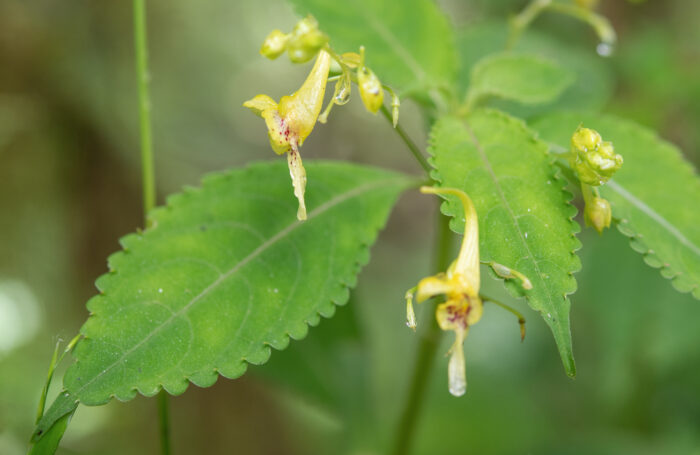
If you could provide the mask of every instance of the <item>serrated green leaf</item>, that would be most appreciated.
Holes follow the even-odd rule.
[[[614,219],[620,219],[618,230],[629,237],[632,248],[643,255],[646,263],[653,267],[661,269],[662,276],[671,280],[675,288],[682,292],[690,292],[700,300],[700,180],[691,165],[684,160],[679,150],[673,145],[661,139],[653,132],[630,121],[611,116],[586,113],[567,112],[547,116],[533,123],[533,127],[539,131],[543,137],[565,151],[569,148],[571,134],[579,124],[598,130],[604,139],[613,142],[616,152],[623,156],[624,164],[611,181],[599,189],[602,195],[611,202]]]
[[[290,338],[303,339],[310,325],[318,324],[321,316],[332,317],[336,305],[344,305],[361,266],[368,261],[368,251],[400,191],[413,181],[402,175],[371,168],[339,163],[312,163],[308,165],[307,204],[310,210],[307,222],[296,222],[296,207],[284,162],[258,164],[205,179],[202,189],[193,189],[169,198],[167,206],[151,212],[153,227],[140,234],[128,235],[121,240],[124,250],[109,257],[110,272],[96,280],[101,294],[87,302],[91,316],[80,331],[85,337],[72,352],[76,360],[64,376],[64,387],[86,405],[101,405],[114,396],[123,401],[133,398],[138,392],[150,397],[163,388],[173,395],[183,393],[190,382],[202,387],[212,386],[219,374],[232,379],[244,374],[248,363],[259,364],[266,362],[272,349],[285,349]]]
[[[550,60],[531,54],[501,53],[485,57],[476,64],[472,70],[469,89],[467,95],[467,106],[473,106],[477,101],[492,97],[515,101],[525,104],[537,104],[549,102],[557,98],[568,87],[573,83],[575,78],[573,73]]]
[[[471,196],[479,217],[481,261],[495,261],[524,273],[533,284],[532,290],[524,290],[513,283],[508,283],[509,290],[517,295],[524,295],[532,308],[540,312],[553,333],[567,374],[576,375],[572,350],[569,317],[570,302],[566,296],[576,291],[576,282],[572,274],[580,269],[580,261],[574,252],[581,246],[574,234],[580,230],[578,224],[570,219],[576,214],[576,209],[568,203],[571,195],[563,190],[563,182],[557,178],[552,168],[545,144],[537,140],[521,121],[495,110],[477,110],[466,118],[446,117],[438,121],[431,133],[431,145],[432,163],[435,168],[433,176],[442,186],[460,188]],[[450,228],[459,233],[463,232],[463,212],[460,203],[451,200],[443,206],[443,212],[453,217]]]
[[[321,29],[329,35],[331,45],[339,52],[357,52],[361,44],[366,47],[368,65],[382,81],[401,92],[426,91],[439,87],[452,85],[456,70],[456,55],[451,28],[446,18],[431,0],[407,0],[399,2],[388,0],[360,0],[349,2],[337,2],[322,0],[290,0],[300,15],[313,14],[319,22]]]

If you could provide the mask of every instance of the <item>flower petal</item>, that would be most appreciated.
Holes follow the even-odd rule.
[[[252,110],[256,115],[263,116],[263,112],[269,109],[277,110],[278,105],[272,98],[268,96],[263,94],[258,94],[254,98],[243,103],[243,106],[248,108]]]
[[[447,280],[444,274],[439,274],[434,276],[425,278],[420,281],[417,286],[416,300],[420,303],[432,297],[450,292],[453,288],[453,284]]]
[[[299,202],[297,217],[300,220],[306,220],[307,216],[304,197],[306,182],[306,175],[300,155],[296,149],[297,148],[292,148],[288,154],[288,163],[294,189],[294,193]]]

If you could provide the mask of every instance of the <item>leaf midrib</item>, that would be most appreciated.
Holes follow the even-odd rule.
[[[127,351],[118,359],[110,364],[72,394],[79,397],[81,392],[105,374],[121,363],[174,320],[179,317],[200,300],[219,285],[276,243],[287,236],[297,228],[336,206],[363,193],[402,182],[402,179],[389,179],[362,185],[329,200],[310,212],[306,221],[295,221],[268,239],[226,272],[222,274],[212,283],[180,309],[153,330],[139,342]]]
[[[635,196],[616,181],[612,180],[607,183],[607,186],[617,193],[650,218],[657,223],[691,251],[700,257],[700,248],[684,235],[678,228],[649,206]]]
[[[542,273],[539,268],[538,264],[528,244],[520,227],[517,219],[505,196],[486,154],[480,142],[474,132],[469,125],[465,118],[462,121],[466,131],[470,136],[474,145],[477,150],[484,165],[497,190],[497,193],[513,222],[519,237],[527,252],[529,258],[533,264],[541,284],[544,285],[544,281],[542,277]],[[554,303],[549,292],[545,292],[551,311],[555,311]]]

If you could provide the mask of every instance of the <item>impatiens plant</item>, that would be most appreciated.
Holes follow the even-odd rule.
[[[568,296],[578,288],[573,274],[580,269],[576,200],[565,188],[580,189],[584,221],[602,235],[613,224],[630,239],[630,245],[679,290],[700,297],[700,212],[682,201],[700,201],[700,181],[675,147],[628,120],[580,109],[588,104],[587,80],[567,64],[529,47],[524,33],[543,12],[573,17],[592,27],[600,41],[598,54],[611,54],[616,36],[608,21],[593,11],[596,1],[534,0],[513,18],[498,44],[455,31],[431,0],[349,2],[341,4],[316,0],[291,0],[302,18],[289,34],[276,29],[264,38],[260,53],[271,60],[287,54],[292,64],[313,64],[301,87],[277,101],[263,93],[241,103],[262,118],[260,141],[266,133],[274,153],[286,156],[293,192],[281,161],[264,161],[204,177],[201,187],[170,196],[164,206],[155,207],[148,90],[144,0],[134,0],[135,40],[142,134],[145,229],[121,238],[122,249],[108,258],[110,272],[97,279],[98,294],[86,303],[90,315],[77,336],[62,353],[57,347],[41,397],[31,453],[54,454],[76,408],[158,394],[162,427],[167,430],[167,396],[184,393],[190,383],[208,388],[221,376],[233,379],[244,374],[249,364],[261,365],[294,340],[302,340],[310,329],[347,302],[371,248],[401,193],[417,198],[415,189],[442,197],[435,275],[424,278],[407,293],[394,289],[395,301],[376,304],[400,306],[405,295],[408,327],[418,327],[412,300],[434,308],[435,318],[422,322],[412,379],[401,416],[391,448],[378,443],[379,452],[409,453],[431,363],[447,368],[447,390],[458,400],[467,390],[464,344],[469,328],[481,319],[485,302],[492,302],[517,315],[522,341],[525,337],[525,317],[514,309],[482,293],[482,265],[516,297],[522,297],[543,319],[553,334],[566,374],[575,377]],[[397,134],[425,173],[417,175],[337,161],[301,161],[300,148],[319,123],[326,123],[333,107],[348,102],[356,89],[366,110],[386,117],[386,134]],[[418,144],[399,122],[399,106],[407,101],[420,108],[429,132],[428,145]],[[54,369],[67,352],[74,358],[63,379],[63,389],[48,408],[44,406]],[[455,333],[448,360],[433,362],[441,329]],[[457,259],[450,263],[449,236],[462,237]],[[163,430],[163,453],[169,453],[168,436]],[[251,96],[266,87],[250,87]]]

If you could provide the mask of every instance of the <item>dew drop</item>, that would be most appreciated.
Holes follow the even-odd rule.
[[[600,56],[605,57],[609,57],[612,55],[613,51],[614,50],[612,45],[607,43],[602,42],[597,45],[596,50],[596,51]]]
[[[524,236],[527,240],[528,237],[528,235],[527,231],[524,235]]]
[[[159,291],[157,292],[162,294],[163,293],[163,289],[161,288],[160,288],[157,290]]]
[[[273,291],[274,293],[278,293],[279,291],[276,287]]]

